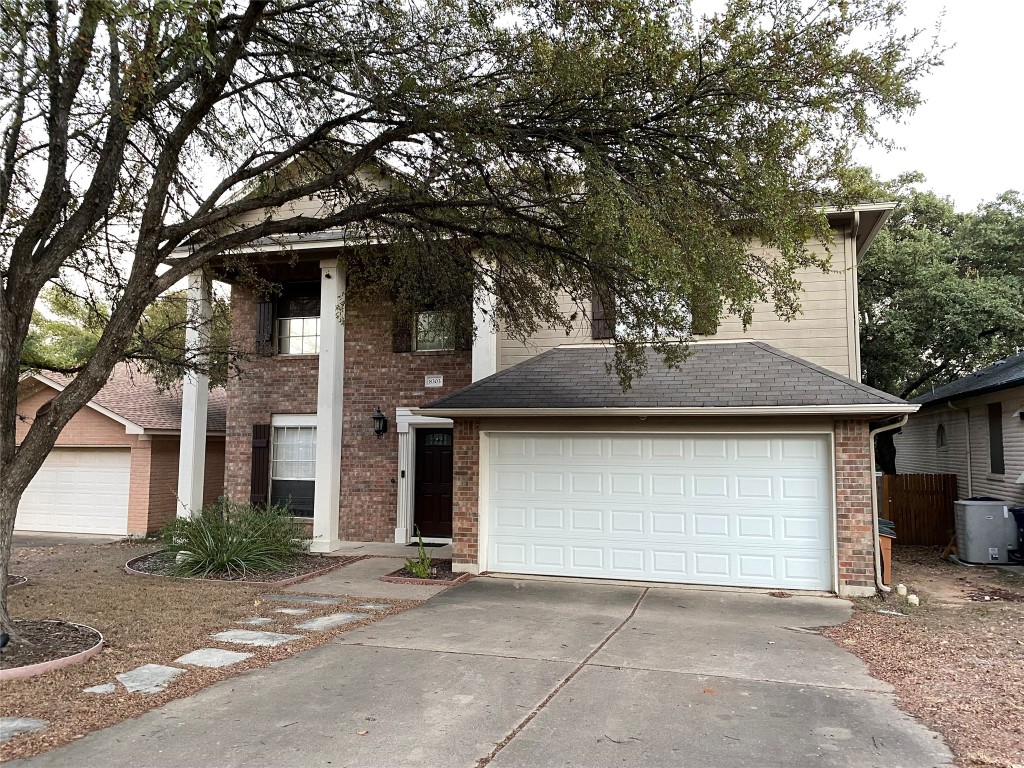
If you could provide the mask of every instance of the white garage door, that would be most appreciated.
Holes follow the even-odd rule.
[[[827,438],[823,435],[673,435],[496,433],[491,436],[486,534],[487,571],[706,584],[832,590],[831,488]]]
[[[15,521],[15,530],[110,534],[127,534],[128,506],[130,475],[130,449],[82,449],[56,448],[50,454],[24,494]]]

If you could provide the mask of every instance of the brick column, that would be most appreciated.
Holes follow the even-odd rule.
[[[477,573],[479,566],[478,540],[479,536],[479,482],[480,460],[479,422],[475,420],[463,420],[455,419],[453,428],[454,442],[453,473],[453,571]]]
[[[869,423],[862,420],[836,420],[834,429],[835,445],[836,504],[837,514],[838,592],[845,596],[865,596],[875,594],[873,526],[872,513],[872,479],[870,467]]]

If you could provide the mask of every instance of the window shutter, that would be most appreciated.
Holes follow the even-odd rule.
[[[273,335],[274,301],[261,301],[257,303],[256,322],[256,353],[260,355],[271,355],[273,351]]]
[[[613,327],[605,311],[604,303],[599,293],[595,290],[592,294],[591,303],[591,334],[593,339],[609,339],[614,338]]]
[[[473,340],[474,334],[472,310],[470,310],[469,317],[460,322],[456,321],[454,331],[455,336],[454,341],[454,345],[455,349],[460,351],[471,350],[473,346]]]
[[[397,315],[393,320],[392,337],[392,351],[396,353],[412,352],[412,329],[413,317],[406,315],[398,317]]]
[[[271,425],[267,424],[254,424],[252,432],[251,483],[250,503],[258,505],[266,505],[269,499],[270,481]]]
[[[718,303],[714,302],[701,302],[697,301],[692,303],[691,308],[691,332],[695,335],[713,335],[717,333],[719,322],[720,307]]]

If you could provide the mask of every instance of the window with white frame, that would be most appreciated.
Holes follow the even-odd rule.
[[[273,504],[288,507],[293,515],[300,517],[312,517],[315,486],[316,454],[316,437],[315,416],[274,417],[271,446],[271,480],[270,499]]]
[[[277,349],[280,354],[297,355],[306,355],[319,354],[320,326],[320,283],[311,281],[285,284],[277,303],[276,331],[277,335]]]
[[[413,348],[418,351],[450,351],[455,349],[455,339],[453,318],[450,313],[437,311],[417,313],[415,319]]]

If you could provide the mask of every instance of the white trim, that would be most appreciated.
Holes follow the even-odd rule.
[[[842,415],[879,416],[915,413],[921,406],[917,404],[900,404],[870,405],[782,406],[676,407],[646,407],[516,408],[411,408],[412,414],[468,418],[537,416],[541,417],[560,416],[570,417],[581,416],[711,416],[731,415],[742,416],[767,415],[771,416],[792,415]]]
[[[320,260],[321,278],[321,331],[318,365],[316,428],[317,432],[313,526],[313,536],[310,546],[310,552],[327,553],[340,549],[340,497],[344,379],[344,343],[345,339],[344,312],[346,271],[337,259]]]
[[[271,417],[271,425],[274,427],[296,427],[317,426],[317,413],[311,414],[273,414]]]
[[[829,476],[831,483],[830,499],[831,519],[832,578],[832,591],[838,594],[840,586],[839,575],[838,528],[838,510],[835,442],[835,430],[834,425],[832,430],[828,432],[827,442],[829,453]]]
[[[479,287],[474,305],[474,335],[472,347],[472,370],[471,381],[475,382],[496,373],[498,368],[498,336],[494,321],[495,313],[495,296],[488,285]]]
[[[141,435],[146,433],[146,430],[141,426],[89,400],[85,406],[101,414],[124,426],[126,434]],[[38,373],[30,372],[23,377],[19,382],[19,384],[29,378],[33,379],[56,390],[58,392],[63,392],[66,386],[58,383]],[[180,430],[173,433],[180,435]],[[149,432],[156,432],[154,429]]]
[[[176,513],[178,517],[188,518],[199,514],[203,506],[205,472],[209,391],[209,375],[200,371],[186,372],[183,379],[176,501]],[[199,367],[204,367],[209,360],[210,326],[212,322],[212,285],[202,270],[190,274],[188,278],[186,308],[185,349],[194,353]]]
[[[415,431],[417,427],[453,428],[452,419],[416,415],[410,407],[396,407],[396,430],[399,437],[398,460],[398,485],[396,513],[395,543],[406,544],[413,542],[415,501]],[[424,541],[429,541],[425,536]]]

